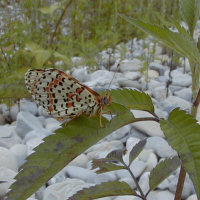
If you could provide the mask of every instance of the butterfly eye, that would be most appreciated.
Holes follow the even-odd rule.
[[[103,104],[105,105],[109,104],[109,101],[106,95],[103,100]]]

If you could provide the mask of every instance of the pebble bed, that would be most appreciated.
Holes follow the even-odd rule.
[[[144,41],[150,48],[154,46],[149,39],[138,41],[135,39],[125,44],[127,52],[124,59],[119,62],[121,57],[120,44],[114,53],[110,49],[100,52],[102,59],[99,64],[101,69],[89,74],[86,66],[79,66],[80,58],[72,58],[73,62],[79,67],[73,70],[72,76],[81,82],[93,89],[110,89],[123,88],[136,89],[144,91],[150,95],[154,104],[156,113],[159,117],[166,118],[172,109],[178,107],[190,113],[191,109],[191,99],[192,95],[191,86],[192,81],[191,72],[187,59],[179,65],[175,65],[175,70],[171,71],[172,82],[169,87],[167,96],[166,84],[169,79],[170,66],[171,60],[166,54],[162,54],[162,48],[156,44],[155,53],[143,48]],[[168,145],[158,123],[149,121],[130,124],[115,131],[103,139],[80,155],[71,162],[61,171],[48,181],[48,187],[44,186],[31,196],[28,200],[63,200],[68,198],[82,188],[103,182],[118,180],[123,181],[129,184],[131,188],[136,189],[136,185],[130,175],[126,170],[121,170],[109,172],[102,174],[96,174],[94,170],[91,170],[91,160],[98,158],[104,158],[110,152],[115,149],[127,149],[127,152],[123,159],[128,163],[128,154],[134,145],[143,138],[147,138],[147,144],[142,152],[130,166],[133,173],[138,180],[143,191],[149,191],[148,178],[151,170],[162,160],[177,155],[175,151]],[[10,112],[6,105],[0,104],[0,179],[8,182],[0,185],[0,198],[4,196],[8,190],[9,186],[14,182],[14,176],[18,173],[19,169],[26,161],[26,157],[33,153],[33,149],[43,141],[43,138],[54,133],[54,131],[60,127],[60,123],[55,119],[48,115],[44,109],[33,101],[26,99],[21,99],[19,103],[11,107]],[[150,193],[147,198],[149,200],[173,200],[174,198],[179,172],[179,168],[158,186],[155,190]],[[187,175],[183,189],[182,200],[197,200],[192,182]],[[152,54],[154,59],[149,59],[148,71],[141,73],[144,61],[136,58],[136,57],[144,55],[149,58]],[[132,196],[103,197],[101,200],[139,200],[140,198]],[[150,114],[140,111],[132,111],[136,117],[146,117]],[[197,120],[200,120],[200,112],[198,109]],[[111,64],[110,71],[105,67]],[[59,68],[59,63],[57,63],[55,68]],[[148,81],[145,80],[148,76]]]

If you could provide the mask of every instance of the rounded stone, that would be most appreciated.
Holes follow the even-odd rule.
[[[88,157],[84,154],[81,154],[78,156],[68,164],[68,166],[72,165],[70,166],[75,166],[84,167],[82,168],[86,167],[88,161]]]
[[[153,153],[151,153],[148,158],[146,162],[145,163],[146,165],[145,172],[150,172],[155,168],[158,163],[158,161],[157,156]]]
[[[37,129],[42,129],[43,127],[41,123],[38,119],[38,118],[31,114],[32,113],[22,111],[18,114],[17,119],[17,121],[16,130],[20,137],[23,138],[24,138],[27,133],[32,130]]]
[[[10,148],[10,150],[15,156],[17,160],[18,166],[19,169],[26,161],[27,153],[27,146],[23,144],[16,144],[14,145]]]
[[[66,174],[69,178],[77,178],[86,182],[87,182],[88,179],[92,179],[89,177],[94,177],[96,174],[92,171],[81,167],[75,166],[66,166],[64,169],[64,170]]]
[[[121,72],[130,71],[139,71],[142,67],[142,61],[138,60],[140,59],[135,58],[132,60],[125,60],[121,62],[119,67]]]
[[[45,128],[51,132],[53,132],[58,129],[63,127],[61,125],[59,122],[54,122],[56,123],[51,123],[47,124]]]
[[[81,68],[79,69],[75,69],[72,73],[72,77],[73,77],[79,81],[82,82],[86,81],[87,73],[87,69],[85,68]],[[88,79],[87,81],[89,81]]]
[[[181,197],[183,198],[181,199],[185,199],[189,197],[192,193],[192,188],[193,190],[192,186],[193,188],[192,184],[186,181],[185,180],[184,184]],[[174,193],[175,194],[178,181],[178,179],[176,176],[175,178],[171,180],[169,184],[169,188],[170,192]]]
[[[198,200],[197,197],[197,196],[198,195],[194,194],[190,196],[185,200]]]
[[[36,130],[38,129],[36,129],[29,132],[28,132],[24,138],[23,142],[24,142],[25,145],[27,141],[33,139],[38,138],[36,137],[41,137],[43,138],[47,136],[52,134],[53,133],[48,130],[43,128],[43,129]]]
[[[141,188],[144,193],[148,192],[149,188],[149,178],[150,172],[145,172],[141,175],[143,176],[140,176],[139,180],[139,184]]]
[[[156,200],[174,200],[175,195],[169,191],[167,190],[165,191],[161,191],[156,194],[155,197]]]
[[[170,158],[175,156],[176,155],[177,155],[176,151],[172,149],[169,145],[166,140],[160,137],[149,137],[147,140],[147,142],[145,146],[146,149],[153,149],[155,153],[159,156],[163,158]]]
[[[150,79],[148,83],[148,90],[152,91],[153,89],[167,85],[165,84],[167,83],[156,81],[158,80]]]
[[[42,139],[45,137],[38,137],[36,138],[31,139],[26,142],[27,150],[27,155],[29,155],[35,152],[36,151],[32,150],[40,144],[44,142]]]
[[[166,106],[178,107],[182,109],[188,111],[186,112],[191,113],[191,103],[185,100],[175,96],[169,96],[163,101],[163,105]]]
[[[17,105],[15,105],[11,107],[10,112],[10,116],[12,121],[16,121],[18,113],[19,113],[19,106]]]
[[[187,100],[185,101],[191,102],[192,100],[192,92],[191,88],[184,88],[184,89],[177,91],[174,92],[174,95],[177,96],[182,99]]]
[[[49,115],[45,109],[41,106],[39,106],[38,109],[38,115],[40,116],[44,116],[45,118],[50,117],[52,116],[50,115]]]
[[[5,118],[1,113],[0,116],[0,123],[1,127],[3,125],[5,125]]]
[[[0,158],[1,162],[0,163],[0,167],[2,167],[12,170],[16,172],[18,171],[18,165],[17,160],[14,154],[9,150],[5,148],[1,147],[0,148]]]
[[[168,94],[168,96],[172,96],[172,93],[169,88],[167,92],[167,90],[165,86],[160,86],[162,87],[158,87],[152,90],[151,93],[152,91],[152,96],[158,101],[160,102],[165,100],[167,96]]]
[[[126,79],[122,80],[118,80],[118,82],[121,88],[122,87],[128,87],[135,88],[141,90],[142,88],[138,81],[134,81]]]
[[[5,183],[1,183],[0,186],[0,199],[2,198],[3,200],[3,198],[9,190],[9,187],[15,182],[14,178],[17,174],[17,172],[10,169],[4,167],[0,167],[0,181],[6,181]]]
[[[135,137],[132,137],[128,138],[128,139],[126,143],[126,149],[129,153],[135,145],[140,141],[140,139]]]
[[[2,135],[0,137],[0,146],[2,147],[6,147],[4,148],[8,149],[13,146],[13,145],[18,144],[22,142],[22,140],[18,135],[15,130],[15,127],[13,126],[8,126],[4,125],[6,126],[0,126],[0,133],[2,133]]]
[[[176,74],[178,75],[174,75],[172,80],[172,84],[178,86],[188,87],[189,86],[192,84],[192,77],[186,74]]]
[[[141,77],[141,73],[139,72],[137,72],[125,71],[123,74],[124,77],[130,80],[137,80]]]
[[[163,76],[165,71],[168,70],[168,67],[167,67],[155,62],[151,62],[149,65],[149,69],[153,70],[157,70],[155,71],[159,72],[159,75]]]
[[[155,79],[159,77],[159,73],[157,71],[153,70],[148,70],[148,78],[151,79]]]
[[[77,179],[71,179],[67,178],[66,180],[59,183],[56,183],[51,185],[44,190],[43,196],[43,200],[47,200],[54,199],[61,200],[66,199],[72,196],[78,191],[84,188],[87,188],[93,186],[94,184],[85,183],[84,181]]]
[[[106,135],[106,140],[111,141],[115,140],[119,140],[123,138],[128,134],[129,134],[132,127],[131,125],[125,125],[127,126],[123,126],[123,127],[118,129],[107,136]]]
[[[9,126],[0,126],[0,131],[1,135],[0,133],[0,138],[7,138],[11,137],[11,134],[12,136],[14,129],[13,131],[13,127]]]
[[[22,102],[21,105],[21,111],[29,112],[35,116],[37,115],[38,111],[36,103],[28,101],[24,101],[26,102]]]
[[[155,136],[164,137],[164,135],[161,129],[159,124],[155,122],[151,121],[140,121],[142,122],[132,123],[132,125],[133,127],[146,134],[150,136]],[[139,111],[133,110],[135,111],[132,111],[135,117],[138,118],[149,117],[153,117],[152,115],[144,111]],[[149,128],[150,127],[152,128]]]
[[[49,117],[50,118],[46,118],[43,123],[44,127],[45,127],[49,124],[56,123],[60,124],[55,118]]]
[[[4,103],[2,107],[1,107],[3,115],[7,121],[11,122],[11,118],[9,109]]]
[[[158,186],[158,189],[165,190],[163,189],[168,189],[169,187],[169,181],[170,180],[166,179],[165,180],[161,182]]]

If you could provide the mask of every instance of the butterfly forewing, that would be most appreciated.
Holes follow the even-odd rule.
[[[61,71],[54,69],[40,70],[28,70],[25,76],[25,83],[28,89],[31,93],[35,100],[39,102],[47,111],[47,112],[56,117],[70,118],[79,114],[83,113],[88,116],[93,116],[91,115],[99,114],[101,106],[100,103],[100,95],[86,86],[82,84],[75,79]]]

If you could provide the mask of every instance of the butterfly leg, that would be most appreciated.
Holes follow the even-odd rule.
[[[82,112],[82,111],[78,113],[68,121],[66,123],[65,121],[65,126],[71,121],[77,117],[84,112]]]
[[[102,124],[102,114],[105,114],[100,112],[100,126],[103,127],[104,127]],[[83,111],[82,114],[83,114],[87,117],[88,117],[90,116],[85,113]],[[107,113],[107,112],[108,111],[104,112]],[[101,111],[102,111],[102,110],[101,109]]]
[[[89,117],[87,114],[82,111],[81,111],[78,113],[68,121],[66,122],[65,123],[65,127],[67,124],[68,123],[80,115],[83,114],[87,117]]]
[[[112,118],[112,114],[110,110],[100,113],[103,114],[110,113],[110,114]]]
[[[105,127],[106,126],[102,125],[102,114],[110,113],[110,114],[112,118],[112,114],[110,110],[108,110],[104,112],[102,112],[103,107],[102,109],[101,107],[100,118],[100,123],[101,127]]]
[[[101,127],[105,127],[106,126],[102,125],[102,114],[100,112],[100,125]]]

